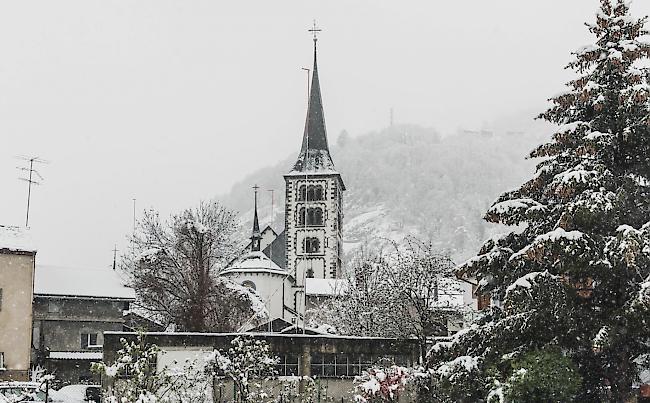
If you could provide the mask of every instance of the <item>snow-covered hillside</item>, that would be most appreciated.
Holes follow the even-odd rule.
[[[523,158],[528,151],[541,142],[548,131],[533,122],[525,132],[499,131],[461,131],[454,136],[441,137],[433,129],[402,125],[359,136],[351,136],[343,132],[331,147],[333,159],[347,186],[344,201],[344,246],[347,255],[365,245],[377,246],[386,240],[399,240],[408,234],[432,242],[437,248],[448,250],[457,261],[474,254],[484,239],[503,229],[482,221],[482,216],[500,193],[522,182],[534,170],[534,162]],[[248,236],[252,214],[252,201],[251,186],[256,183],[264,190],[274,189],[274,229],[281,230],[284,225],[284,183],[282,175],[288,172],[296,157],[290,156],[277,165],[260,170],[234,186],[231,193],[219,198],[229,207],[241,212],[242,237]],[[260,218],[262,227],[271,222],[271,192],[260,192]]]

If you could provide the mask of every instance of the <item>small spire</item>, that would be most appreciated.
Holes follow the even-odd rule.
[[[257,208],[257,195],[259,188],[258,184],[253,186],[254,194],[254,214],[253,229],[251,238],[251,252],[258,252],[261,250],[260,245],[261,238],[261,234],[259,226],[259,222]]]

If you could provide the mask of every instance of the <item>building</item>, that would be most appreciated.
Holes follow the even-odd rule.
[[[0,226],[0,380],[27,380],[29,376],[30,364],[30,344],[32,336],[32,300],[36,249],[27,230],[23,228],[16,227]]]
[[[345,186],[340,173],[336,170],[329,151],[317,62],[317,42],[314,38],[314,57],[307,116],[300,151],[296,162],[290,172],[285,175],[285,229],[278,234],[270,226],[260,231],[257,213],[257,189],[255,195],[255,204],[253,228],[250,242],[243,256],[236,260],[220,274],[246,286],[255,289],[266,305],[272,320],[279,318],[296,325],[303,323],[304,315],[310,304],[309,299],[322,299],[322,294],[309,295],[308,290],[313,289],[323,292],[321,284],[315,285],[318,279],[335,281],[341,277],[342,231],[342,203]],[[315,286],[308,286],[311,281]]]
[[[282,397],[283,381],[299,377],[313,377],[322,390],[319,394],[322,401],[353,401],[354,387],[354,378],[373,365],[379,363],[385,365],[395,364],[412,367],[418,362],[419,350],[417,339],[365,338],[328,335],[306,334],[250,333],[245,334],[229,333],[146,333],[146,342],[154,344],[160,349],[156,362],[156,370],[161,371],[164,367],[173,368],[186,361],[205,357],[215,350],[226,351],[230,346],[230,342],[237,337],[251,337],[268,343],[272,354],[279,359],[275,368],[279,377],[265,382],[266,391],[272,391],[274,397]],[[116,362],[118,350],[122,347],[120,339],[134,341],[138,334],[123,332],[106,332],[105,337],[105,362]],[[224,384],[214,390],[214,402],[233,402],[233,386],[225,380]],[[400,401],[414,401],[414,396],[404,395]],[[107,379],[105,386],[110,387],[113,379]]]
[[[329,151],[317,63],[316,39],[314,39],[314,55],[313,70],[306,123],[300,153],[292,170],[284,176],[285,182],[285,229],[287,257],[287,270],[296,280],[297,285],[303,287],[306,278],[315,278],[332,279],[341,277],[342,232],[342,200],[345,187],[341,175],[335,168]]]
[[[109,269],[72,268],[40,265],[36,265],[34,289],[33,324],[33,338],[32,345],[35,365],[39,365],[55,375],[58,381],[65,383],[85,383],[94,380],[89,368],[92,362],[101,361],[104,341],[104,331],[122,331],[125,323],[124,314],[129,308],[129,304],[134,301],[135,295],[133,290],[124,286],[122,281],[116,272]]]
[[[271,318],[295,318],[298,314],[291,305],[293,299],[294,279],[285,268],[281,267],[262,251],[263,246],[269,248],[274,240],[268,235],[275,235],[274,230],[260,232],[257,208],[257,187],[255,187],[255,193],[254,216],[251,240],[248,246],[249,250],[228,267],[220,273],[220,275],[244,286],[254,290],[263,302]],[[257,323],[249,323],[246,330],[254,327]]]

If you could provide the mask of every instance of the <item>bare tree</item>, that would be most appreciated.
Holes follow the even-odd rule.
[[[348,267],[347,286],[342,289],[341,295],[327,302],[310,312],[311,324],[315,326],[325,324],[333,326],[338,333],[361,336],[414,337],[419,340],[422,359],[426,354],[426,344],[428,336],[447,335],[449,319],[461,318],[464,307],[451,298],[454,293],[459,292],[457,283],[453,275],[454,264],[447,255],[434,251],[431,246],[411,238],[399,245],[395,243],[389,252],[382,255],[365,252],[353,259]]]
[[[234,214],[215,202],[202,202],[196,207],[171,216],[167,221],[161,221],[156,211],[146,211],[138,223],[133,238],[133,253],[124,255],[121,268],[127,275],[131,286],[136,290],[138,304],[153,317],[167,324],[174,323],[180,331],[235,331],[243,323],[255,316],[263,317],[265,313],[259,298],[249,290],[219,276],[218,272],[235,256],[234,235],[236,223]]]
[[[450,320],[459,319],[462,315],[463,306],[456,301],[452,297],[460,292],[460,287],[455,279],[453,271],[455,266],[449,256],[434,250],[430,244],[426,244],[410,237],[401,245],[394,244],[395,251],[391,256],[391,263],[385,278],[389,288],[400,301],[394,305],[395,314],[402,318],[400,322],[400,328],[402,333],[411,337],[416,337],[419,341],[422,360],[426,357],[426,346],[427,338],[433,336],[447,336]]]
[[[398,325],[394,319],[393,310],[393,305],[396,301],[386,280],[386,261],[379,255],[363,251],[350,261],[344,286],[339,289],[336,298],[326,300],[320,305],[308,312],[310,324],[314,326],[325,325],[331,325],[337,333],[349,335],[364,336],[393,336],[399,333]]]

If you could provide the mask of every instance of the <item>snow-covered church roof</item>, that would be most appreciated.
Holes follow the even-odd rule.
[[[344,279],[330,279],[310,278],[305,279],[306,294],[312,296],[338,296],[347,293],[349,286],[348,280]]]
[[[262,251],[256,251],[254,252],[250,252],[235,261],[232,265],[228,267],[220,273],[222,275],[227,274],[247,272],[252,273],[263,273],[283,275],[288,275],[287,271],[281,268],[274,262]]]
[[[35,253],[37,249],[31,236],[29,230],[23,227],[11,226],[4,226],[0,225],[0,251],[4,250],[11,252],[24,252]]]

